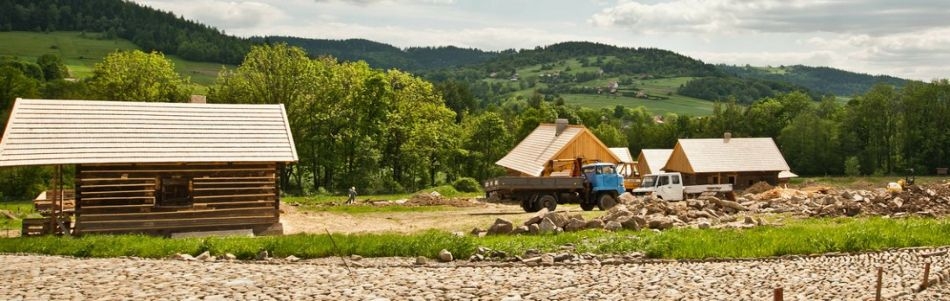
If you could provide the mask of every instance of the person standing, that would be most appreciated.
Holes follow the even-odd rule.
[[[348,198],[346,202],[346,204],[352,204],[355,200],[357,193],[355,187],[351,187],[348,192],[349,197]]]

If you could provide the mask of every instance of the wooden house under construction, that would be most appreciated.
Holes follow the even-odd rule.
[[[567,119],[558,119],[555,124],[541,124],[496,164],[506,168],[508,176],[532,176],[569,175],[577,158],[582,158],[582,163],[601,162],[620,163],[621,159],[596,137],[592,132],[582,125],[569,125]]]
[[[11,112],[0,145],[0,166],[48,165],[54,167],[54,179],[45,199],[37,199],[37,208],[45,208],[45,219],[24,221],[24,234],[55,233],[85,234],[90,233],[146,233],[164,235],[179,232],[227,230],[251,230],[256,234],[280,234],[282,230],[279,220],[280,186],[279,169],[298,160],[286,113],[282,105],[204,104],[200,103],[155,103],[98,101],[17,99]],[[63,171],[74,165],[73,190],[65,186]]]

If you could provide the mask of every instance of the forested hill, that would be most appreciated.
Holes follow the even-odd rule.
[[[714,66],[671,51],[653,48],[636,48],[620,47],[598,43],[588,42],[563,42],[544,47],[506,52],[485,64],[486,69],[499,71],[516,69],[526,66],[549,63],[570,59],[580,59],[587,65],[600,67],[604,72],[619,74],[648,74],[661,77],[692,76],[697,77],[719,75],[719,71]]]
[[[321,56],[328,55],[346,61],[354,61],[363,60],[375,68],[387,69],[394,68],[412,72],[465,66],[479,64],[497,56],[497,52],[484,51],[476,49],[460,48],[452,46],[434,47],[411,47],[404,50],[391,45],[363,39],[332,40],[324,39],[314,39],[280,36],[269,36],[261,38],[251,38],[255,41],[272,43],[282,42],[305,49],[312,56]]]
[[[877,83],[884,83],[898,87],[901,87],[908,83],[908,80],[886,75],[879,75],[875,76],[826,67],[813,67],[800,65],[773,67],[762,67],[723,65],[716,65],[723,72],[736,77],[789,83],[795,85],[802,86],[821,94],[831,94],[841,96],[851,96],[864,93]]]
[[[86,0],[80,1],[58,0],[0,0],[0,31],[33,31],[37,32],[68,31],[80,31],[102,33],[102,38],[109,39],[117,37],[127,39],[146,51],[156,50],[167,54],[176,55],[189,60],[233,64],[239,64],[250,48],[251,41],[227,35],[212,27],[178,17],[171,13],[158,10],[131,2],[119,0]]]

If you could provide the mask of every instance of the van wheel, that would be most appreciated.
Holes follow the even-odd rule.
[[[555,197],[551,195],[543,195],[540,199],[538,208],[536,211],[540,210],[547,207],[548,211],[552,212],[556,209],[557,205],[557,201]]]
[[[608,193],[603,193],[598,199],[598,208],[601,210],[607,210],[617,205],[616,199],[610,194]]]

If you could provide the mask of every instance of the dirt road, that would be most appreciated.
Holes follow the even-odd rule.
[[[281,221],[283,225],[285,234],[306,233],[323,233],[327,231],[334,233],[357,233],[386,232],[409,233],[433,229],[469,232],[475,227],[485,228],[497,218],[503,218],[515,221],[524,221],[534,214],[525,212],[516,204],[481,203],[471,207],[452,207],[446,210],[418,212],[397,212],[359,213],[353,214],[322,211],[304,211],[292,206],[282,206]],[[565,209],[580,210],[574,206],[564,206]]]

